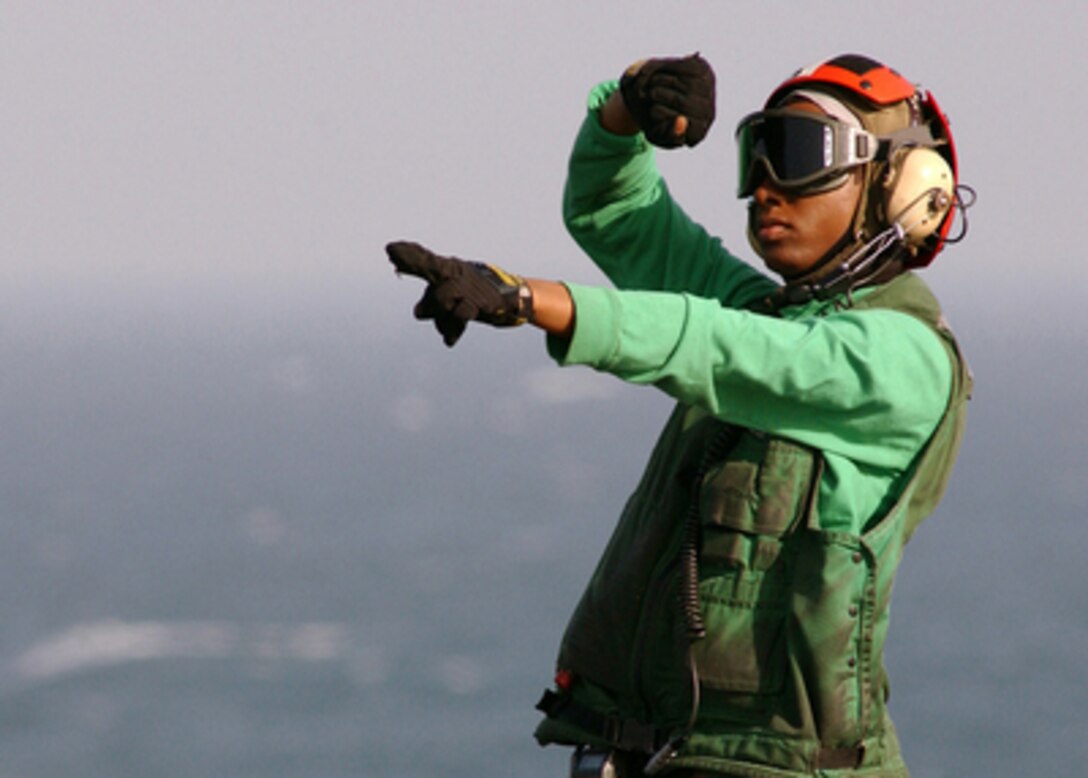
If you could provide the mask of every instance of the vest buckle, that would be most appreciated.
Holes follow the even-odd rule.
[[[829,747],[821,747],[817,753],[816,760],[816,768],[821,769],[859,769],[864,762],[865,748],[864,743],[860,743],[855,746],[833,748]]]

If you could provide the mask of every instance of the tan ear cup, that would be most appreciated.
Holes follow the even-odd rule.
[[[897,224],[903,229],[906,242],[913,246],[919,245],[939,227],[953,202],[955,183],[951,168],[947,161],[934,149],[915,147],[901,150],[892,164],[892,177],[885,189],[885,210],[889,224]]]

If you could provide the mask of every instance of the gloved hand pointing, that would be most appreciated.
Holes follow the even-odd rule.
[[[694,146],[703,140],[715,118],[715,74],[707,61],[697,53],[683,58],[657,58],[642,60],[631,65],[620,79],[620,90],[625,104],[641,130],[652,144],[665,148],[674,148],[683,145]]]
[[[417,243],[401,241],[387,244],[386,251],[397,272],[417,276],[429,284],[414,310],[415,318],[422,320],[433,320],[446,345],[451,348],[462,335],[469,321],[475,320],[499,327],[518,326],[532,319],[532,294],[522,278],[493,265],[437,255]]]

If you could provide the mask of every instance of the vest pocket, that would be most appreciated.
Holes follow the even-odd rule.
[[[786,628],[789,598],[789,567],[776,542],[765,539],[754,540],[739,534],[729,533],[716,536],[715,545],[726,547],[738,555],[732,559],[703,560],[701,571],[699,591],[707,631],[706,637],[694,644],[693,648],[700,679],[706,687],[720,691],[753,694],[773,694],[782,688],[787,663],[786,646]],[[770,564],[764,569],[753,569],[752,562]]]
[[[811,488],[815,457],[812,451],[782,439],[764,436],[749,431],[742,435],[726,460],[711,467],[704,478],[699,494],[700,510],[705,525],[718,526],[752,535],[780,537],[788,531],[806,506]]]
[[[786,629],[793,577],[793,550],[787,540],[804,513],[813,485],[814,456],[811,451],[781,439],[745,432],[724,461],[710,467],[702,483],[699,496],[702,531],[699,590],[707,635],[693,646],[700,680],[708,689],[740,695],[757,695],[751,702],[758,706],[758,695],[772,695],[783,689],[788,661]]]

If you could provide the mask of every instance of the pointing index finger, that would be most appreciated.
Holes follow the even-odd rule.
[[[412,275],[433,283],[437,278],[437,268],[434,254],[417,243],[406,241],[395,241],[386,245],[386,252],[397,272]]]

